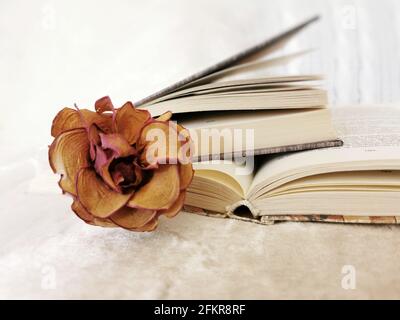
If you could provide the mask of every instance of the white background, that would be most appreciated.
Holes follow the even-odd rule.
[[[40,145],[49,139],[49,124],[58,110],[75,102],[82,107],[91,107],[96,99],[109,94],[118,106],[129,99],[135,101],[177,80],[220,60],[300,21],[317,13],[323,15],[323,20],[292,41],[285,51],[290,52],[312,48],[320,50],[289,67],[290,71],[326,74],[331,104],[397,102],[400,98],[400,68],[398,62],[400,39],[399,2],[395,0],[323,1],[314,0],[304,1],[162,1],[12,1],[0,0],[0,87],[3,113],[0,118],[1,142],[5,142],[14,151]]]
[[[270,228],[230,221],[215,220],[184,214],[174,220],[164,222],[155,234],[138,235],[119,230],[101,230],[84,225],[69,212],[70,200],[59,195],[48,167],[46,157],[51,122],[57,111],[76,102],[82,108],[91,108],[95,100],[109,94],[117,107],[127,100],[135,101],[165,86],[291,26],[316,13],[324,18],[296,38],[284,49],[286,53],[312,48],[319,49],[308,56],[287,66],[286,72],[321,73],[326,74],[331,105],[393,103],[400,101],[400,2],[395,0],[323,1],[318,0],[254,1],[42,1],[0,0],[0,141],[2,148],[0,160],[0,241],[0,297],[117,297],[146,298],[231,297],[322,296],[352,296],[340,287],[340,267],[346,263],[370,266],[359,271],[365,285],[353,295],[357,297],[370,297],[378,294],[399,295],[400,282],[389,278],[386,283],[372,280],[371,274],[396,274],[398,255],[394,249],[399,240],[396,228],[347,227],[293,224],[285,224]],[[369,244],[369,248],[381,245],[386,249],[377,263],[374,255],[357,256],[361,252],[371,252],[362,244],[370,238],[379,238],[384,244]],[[56,288],[43,289],[43,277],[51,270],[57,274]],[[212,280],[208,289],[203,285],[206,279]],[[242,277],[247,283],[236,282],[236,277]],[[313,246],[329,241],[321,249]],[[312,270],[314,278],[306,277]]]

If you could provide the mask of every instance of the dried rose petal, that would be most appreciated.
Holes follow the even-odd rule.
[[[134,186],[138,186],[142,182],[143,178],[143,173],[141,169],[138,165],[132,164],[132,162],[126,162],[117,160],[115,164],[113,163],[111,170],[111,174],[114,182],[122,187],[127,188]]]
[[[124,139],[122,135],[118,134],[104,134],[100,133],[101,143],[102,148],[105,149],[110,149],[115,153],[116,157],[127,157],[136,154],[136,150]]]
[[[132,231],[143,232],[149,232],[153,231],[157,228],[158,222],[157,218],[155,218],[142,227],[138,228],[133,228],[129,229]]]
[[[105,183],[111,188],[115,191],[119,192],[120,190],[114,180],[109,170],[110,165],[114,158],[113,154],[111,152],[107,154],[107,152],[101,148],[97,146],[95,149],[96,149],[96,153],[94,167],[96,171],[102,178]]]
[[[180,185],[180,190],[184,190],[188,188],[188,187],[192,181],[194,175],[194,171],[191,163],[187,164],[179,164]]]
[[[147,166],[154,167],[158,164],[177,164],[178,162],[179,151],[183,142],[178,140],[178,133],[175,126],[165,122],[151,121],[143,129],[137,143],[137,149],[141,151],[140,161]]]
[[[79,170],[84,167],[88,167],[90,165],[89,158],[89,142],[86,130],[78,128],[62,132],[62,133],[58,135],[50,147],[49,152],[49,161],[52,168],[55,173],[61,174],[61,178],[59,184],[63,191],[75,195],[77,194],[75,186],[76,176]]]
[[[123,207],[111,216],[110,219],[116,224],[121,227],[128,229],[138,229],[145,226],[148,223],[155,218],[156,214],[156,210],[137,209],[133,208]]]
[[[80,170],[77,176],[77,192],[79,201],[89,213],[98,218],[107,218],[125,205],[132,195],[132,193],[124,194],[114,191],[107,187],[105,183],[98,177],[93,169],[89,168],[85,168]]]
[[[94,217],[94,220],[90,222],[86,222],[89,224],[94,226],[98,226],[106,228],[109,228],[118,227],[117,225],[113,223],[110,219],[105,219]]]
[[[79,111],[69,108],[64,108],[58,113],[53,121],[51,132],[51,135],[54,137],[67,130],[85,127],[90,127],[90,125],[95,124],[104,132],[110,132],[112,123],[112,118],[108,115],[101,115],[95,112],[90,111],[85,109]]]
[[[113,112],[115,111],[113,104],[111,100],[108,96],[106,96],[96,101],[95,105],[95,109],[97,113],[101,113],[100,114],[108,111]]]
[[[80,219],[89,224],[104,227],[118,227],[117,225],[113,223],[110,219],[106,218],[105,219],[92,216],[82,205],[79,201],[78,199],[74,199],[74,201],[71,206],[71,208]]]
[[[135,193],[126,205],[133,208],[139,208],[157,210],[167,209],[171,207],[178,197],[180,192],[180,181],[177,166],[175,165],[161,165],[158,169],[154,171],[153,175],[149,182],[139,189]]]
[[[77,199],[74,199],[74,201],[71,206],[71,208],[76,214],[76,215],[84,221],[87,222],[93,222],[94,220],[94,216],[91,215],[82,205]]]
[[[88,132],[88,137],[90,145],[90,157],[93,162],[95,160],[96,152],[96,146],[100,145],[101,142],[100,137],[100,133],[98,127],[94,124],[93,124],[89,127]]]
[[[155,119],[157,120],[155,121],[163,121],[161,122],[169,121],[172,117],[172,112],[168,111],[164,113]]]
[[[116,116],[116,123],[117,133],[121,134],[131,145],[136,142],[144,125],[151,117],[148,111],[144,110],[139,110],[134,107],[132,103],[128,102],[124,106],[119,109]]]
[[[175,217],[181,210],[184,204],[186,193],[187,192],[181,192],[178,198],[172,206],[168,209],[164,210],[160,210],[159,213],[160,215],[164,215],[168,217],[169,218]]]

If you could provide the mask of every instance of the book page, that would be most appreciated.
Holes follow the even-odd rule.
[[[206,95],[189,96],[160,102],[146,107],[151,113],[154,116],[160,115],[165,112],[171,111],[175,114],[180,113],[227,110],[241,110],[290,109],[313,108],[319,108],[327,104],[327,95],[325,90],[314,89],[307,89],[286,91],[266,92],[257,93],[257,91],[250,94],[235,94],[210,96]]]
[[[287,55],[281,56],[276,57],[259,61],[246,63],[231,67],[212,74],[191,83],[191,87],[222,80],[232,80],[231,77],[240,76],[247,73],[252,73],[253,71],[268,70],[272,69],[279,66],[284,65],[296,58],[300,57],[312,51],[313,50],[305,50],[298,52]],[[254,75],[251,76],[254,77]]]
[[[374,147],[400,147],[400,107],[384,106],[368,107],[359,106],[355,107],[343,107],[332,109],[332,113],[334,124],[339,135],[344,142],[344,148],[351,148]]]
[[[238,170],[244,167],[244,165],[235,163],[231,161],[226,161],[220,160],[222,161],[210,161],[206,162],[194,163],[193,166],[196,171],[196,176],[202,176],[202,171],[215,171],[213,178],[218,179],[218,174],[226,174],[237,182],[240,186],[242,190],[241,194],[244,195],[249,188],[252,182],[253,178],[253,174],[238,174]]]
[[[151,102],[148,106],[152,106],[160,102],[175,99],[180,97],[185,96],[191,95],[195,93],[213,90],[227,90],[256,87],[264,86],[283,85],[288,85],[292,84],[322,80],[322,77],[318,75],[274,75],[274,76],[246,79],[240,79],[218,82],[213,82],[200,85],[192,87],[185,89],[178,90],[170,94],[161,97]],[[143,108],[148,108],[144,105]],[[142,108],[140,105],[139,108]]]
[[[238,111],[224,112],[206,112],[191,114],[187,114],[187,121],[183,115],[179,123],[189,130],[193,143],[193,157],[196,161],[210,159],[219,159],[224,158],[230,160],[247,152],[254,150],[256,154],[279,152],[286,148],[293,146],[292,150],[300,150],[302,147],[312,149],[312,144],[316,144],[337,139],[337,135],[331,123],[331,116],[329,110],[323,109],[277,110]],[[305,144],[310,144],[309,148]]]
[[[135,106],[139,106],[144,105],[177,90],[191,86],[198,80],[225,69],[256,60],[281,48],[294,36],[306,27],[319,19],[319,16],[315,16],[302,23],[293,27],[290,29],[272,38],[263,41],[258,44],[229,57],[228,58],[205,69],[171,85],[145,98],[135,102]]]
[[[334,125],[340,138],[344,141],[344,147],[314,150],[271,157],[267,158],[256,174],[249,193],[253,196],[265,192],[275,186],[307,175],[339,171],[400,169],[400,108],[383,106],[379,107],[345,107],[334,109],[332,111]]]

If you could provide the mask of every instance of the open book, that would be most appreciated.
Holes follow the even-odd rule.
[[[296,34],[319,17],[315,17],[277,36],[233,56],[135,103],[136,107],[149,110],[154,117],[171,110],[181,124],[192,131],[192,136],[200,138],[194,140],[194,161],[231,157],[234,154],[266,154],[327,147],[342,145],[332,127],[330,113],[326,108],[327,102],[327,92],[318,87],[321,76],[309,75],[272,76],[257,78],[242,78],[243,75],[250,71],[265,69],[281,65],[306,53],[302,52],[285,56],[259,60],[263,56],[269,55],[281,48]],[[232,138],[235,128],[254,135],[254,146],[223,137],[223,144],[203,146],[204,140],[209,138],[203,129],[230,130]]]
[[[246,172],[245,168],[249,163],[236,164],[231,162],[199,163],[195,165],[196,173],[187,195],[185,210],[213,216],[228,217],[268,224],[277,221],[309,221],[375,223],[400,223],[400,108],[382,107],[351,107],[334,109],[334,123],[344,143],[343,147],[305,151],[283,155],[258,157],[255,170]]]

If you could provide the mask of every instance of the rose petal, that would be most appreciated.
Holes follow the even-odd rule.
[[[80,200],[75,199],[71,206],[71,208],[79,218],[86,222],[92,222],[94,221],[94,217],[85,209],[79,201]]]
[[[151,179],[134,194],[127,204],[127,206],[135,208],[141,208],[154,210],[169,209],[179,196],[179,184],[180,184],[178,171],[178,167],[175,165],[161,165],[159,169],[155,170]]]
[[[118,211],[112,216],[115,216],[121,211],[125,209],[132,211],[144,211],[144,214],[138,215],[137,213],[133,219],[129,219],[130,215],[129,213],[127,214],[128,218],[123,218],[124,220],[118,223],[114,223],[110,218],[103,219],[92,216],[82,205],[76,198],[71,207],[78,217],[87,223],[94,226],[107,227],[116,227],[120,226],[128,229],[137,228],[144,228],[149,229],[149,223],[151,223],[156,215],[155,211],[132,209],[124,207]],[[118,222],[118,218],[115,218],[116,222]],[[148,212],[152,213],[150,216]]]
[[[121,172],[119,171],[113,171],[111,174],[113,181],[115,185],[118,185],[124,181],[124,178]]]
[[[69,108],[64,108],[57,114],[53,121],[51,131],[51,135],[54,137],[58,136],[61,132],[72,129],[86,127],[90,127],[90,125],[95,123],[103,132],[111,132],[112,118],[108,115],[101,115],[95,112],[89,110],[83,109],[79,111]]]
[[[113,179],[114,183],[118,184],[126,188],[130,187],[137,186],[142,182],[143,177],[143,173],[141,168],[135,164],[123,161],[121,161],[114,165],[111,171],[111,175]]]
[[[151,118],[150,113],[146,110],[140,110],[135,108],[131,102],[127,102],[121,108],[117,110],[116,119],[116,125],[117,133],[121,134],[128,142],[131,145],[136,142],[145,123]]]
[[[177,125],[177,130],[180,136],[186,141],[190,140],[190,134],[189,130],[178,124]]]
[[[179,151],[183,141],[178,141],[178,134],[174,125],[170,122],[165,122],[151,121],[143,129],[137,143],[137,149],[141,150],[140,161],[145,167],[150,166],[156,166],[157,163],[164,164],[170,163],[171,164],[178,164],[178,159]]]
[[[170,120],[172,116],[172,112],[170,111],[168,111],[164,113],[155,119],[157,120],[155,121],[168,121]]]
[[[194,175],[194,171],[191,163],[187,164],[179,164],[180,185],[180,190],[184,190],[185,189],[189,186],[192,181]]]
[[[114,107],[111,100],[109,96],[104,96],[106,97],[101,98],[95,102],[95,109],[97,113],[103,113],[107,111],[114,112]]]
[[[65,130],[67,130],[75,128],[82,127],[80,118],[76,111],[70,108],[64,108],[57,114],[53,121],[51,129],[51,134],[54,138],[55,137]]]
[[[156,216],[156,210],[136,209],[127,207],[123,207],[112,215],[110,218],[114,223],[121,227],[128,229],[133,229],[140,228],[144,226],[149,222]]]
[[[95,124],[92,124],[89,128],[88,133],[88,137],[90,144],[90,156],[92,161],[94,161],[96,156],[96,146],[99,146],[101,142],[99,132],[99,130]]]
[[[108,133],[112,131],[112,117],[111,115],[103,114],[99,114],[86,109],[83,109],[76,112],[80,113],[89,128],[91,124],[96,124],[103,132]]]
[[[91,222],[86,222],[89,224],[95,226],[107,228],[114,227],[119,227],[113,223],[110,219],[106,219],[98,218],[94,217],[94,220]]]
[[[160,210],[159,213],[160,215],[164,215],[168,217],[169,218],[175,217],[181,210],[184,204],[186,193],[187,192],[181,192],[178,198],[175,202],[169,209],[165,210]]]
[[[134,148],[127,142],[122,135],[118,134],[104,134],[100,133],[101,142],[103,150],[104,149],[110,149],[114,151],[117,157],[128,157],[128,156],[136,154],[136,152]]]
[[[116,192],[107,187],[107,185],[98,177],[93,169],[86,168],[81,170],[80,170],[77,176],[77,189],[78,199],[88,212],[97,217],[102,218],[107,218],[125,205],[132,195],[132,193],[128,194],[124,194]]]
[[[109,167],[114,158],[113,154],[109,155],[100,147],[96,146],[96,153],[95,168],[96,172],[100,175],[105,183],[116,192],[119,192],[120,190],[111,175],[109,171]]]
[[[130,229],[131,231],[142,232],[149,232],[154,231],[157,227],[158,223],[158,219],[156,218],[154,218],[145,225],[142,227],[138,228],[134,228]]]
[[[62,174],[59,184],[64,191],[74,195],[77,194],[75,186],[76,182],[76,176],[80,169],[89,166],[89,141],[87,137],[87,133],[85,129],[82,128],[66,131],[57,136],[50,147],[49,152],[49,159],[50,165],[55,173]]]

